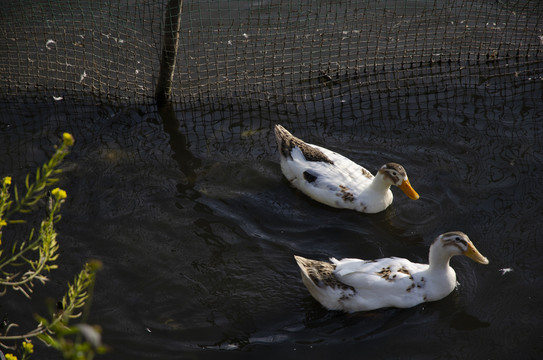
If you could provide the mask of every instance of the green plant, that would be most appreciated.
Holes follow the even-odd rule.
[[[0,194],[0,296],[5,295],[9,289],[22,293],[25,297],[30,298],[36,282],[45,283],[48,279],[49,272],[57,267],[58,252],[59,246],[56,240],[57,235],[54,225],[61,219],[60,210],[67,196],[66,191],[59,188],[50,189],[58,180],[58,176],[61,172],[60,165],[74,143],[73,136],[64,132],[62,142],[49,161],[37,170],[33,179],[28,174],[25,181],[25,191],[20,193],[15,185],[12,190],[11,177],[4,177],[1,183]],[[22,359],[28,359],[35,350],[30,340],[36,338],[62,352],[65,359],[92,359],[95,354],[105,352],[106,348],[101,344],[100,329],[83,323],[70,325],[70,320],[83,317],[84,313],[88,311],[96,273],[100,267],[100,262],[88,262],[68,287],[67,292],[59,303],[57,309],[51,309],[49,318],[35,315],[38,324],[34,330],[21,334],[13,334],[18,325],[14,323],[6,324],[0,331],[0,346],[13,351],[18,350]],[[37,230],[32,227],[27,241],[16,241],[7,249],[2,242],[2,231],[9,226],[26,224],[25,215],[37,209],[45,199],[46,213]],[[9,353],[4,357],[8,360],[18,359],[14,354]]]

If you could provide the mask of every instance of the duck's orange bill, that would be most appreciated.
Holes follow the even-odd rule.
[[[463,254],[473,260],[479,263],[483,264],[487,264],[489,263],[488,259],[481,254],[475,247],[472,243],[468,244],[468,248]]]
[[[419,195],[418,194],[411,186],[409,180],[405,179],[399,187],[410,199],[415,200],[419,199]]]

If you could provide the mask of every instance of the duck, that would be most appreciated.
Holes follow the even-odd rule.
[[[386,209],[393,202],[393,195],[390,189],[391,185],[397,186],[411,199],[416,200],[420,197],[411,185],[404,167],[398,163],[390,162],[383,165],[377,172],[375,176],[369,171],[341,154],[317,145],[309,144],[293,135],[281,125],[276,124],[274,130],[280,157],[280,162],[282,173],[293,186],[311,198],[319,202],[335,208],[351,209],[364,213],[377,213]]]
[[[489,260],[479,252],[465,233],[457,231],[440,234],[429,248],[429,264],[414,263],[404,258],[392,257],[373,260],[365,260],[353,258],[347,258],[339,260],[331,257],[330,262],[309,259],[299,256],[294,256],[301,272],[302,281],[312,296],[324,307],[329,310],[337,310],[350,313],[362,311],[368,311],[384,308],[409,308],[425,302],[437,301],[449,295],[457,286],[456,273],[449,263],[452,256],[459,255],[464,255],[481,264],[488,264]]]

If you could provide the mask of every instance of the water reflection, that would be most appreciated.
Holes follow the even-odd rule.
[[[388,102],[374,97],[354,100],[340,111],[316,113],[310,120],[266,111],[199,113],[170,108],[78,106],[66,102],[29,108],[0,104],[0,174],[9,173],[20,177],[47,154],[53,139],[64,130],[72,132],[77,141],[62,182],[70,194],[59,225],[63,268],[53,274],[61,284],[63,277],[87,258],[99,258],[105,266],[98,279],[91,320],[104,327],[104,339],[115,351],[104,358],[121,359],[149,357],[174,358],[274,357],[335,356],[340,352],[347,357],[365,355],[384,358],[485,357],[515,356],[519,348],[537,356],[539,319],[543,317],[538,301],[542,295],[540,235],[543,192],[538,182],[543,175],[542,134],[536,119],[543,113],[540,88],[524,92],[473,97],[468,90],[453,90],[453,99],[418,95],[401,102]],[[429,245],[437,234],[455,229],[465,231],[492,263],[486,268],[475,267],[468,261],[452,259],[460,285],[450,296],[440,301],[402,310],[388,309],[368,313],[346,314],[326,311],[305,291],[292,255],[296,254],[323,260],[330,256],[369,258],[399,256],[426,263]],[[339,151],[374,171],[385,162],[394,160],[404,164],[421,199],[414,203],[395,190],[395,203],[383,213],[368,216],[319,204],[290,187],[282,175],[271,129],[279,121],[307,140]],[[505,268],[515,269],[504,275],[498,270]]]

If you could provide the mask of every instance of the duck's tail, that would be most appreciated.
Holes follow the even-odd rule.
[[[283,127],[280,125],[275,125],[275,134],[279,150],[282,158],[293,158],[291,153],[294,147],[299,148],[306,161],[325,162],[325,163],[334,164],[334,162],[327,157],[323,152],[315,147],[308,144],[293,135]]]
[[[287,130],[281,125],[277,124],[274,129],[276,139],[277,143],[281,156],[286,158],[291,157],[290,153],[291,153],[293,147],[297,141],[302,141],[295,137]]]
[[[336,265],[331,263],[303,258],[303,257],[294,255],[295,259],[301,270],[302,279],[304,284],[309,291],[311,295],[325,307],[330,310],[341,310],[342,306],[338,301],[342,291],[348,288],[345,284],[341,284],[335,277],[333,273],[335,269]]]
[[[335,269],[335,264],[330,263],[322,261],[307,259],[300,256],[294,255],[295,259],[302,272],[309,280],[315,284],[315,286],[321,287],[331,285],[330,282],[336,282],[333,272]]]

